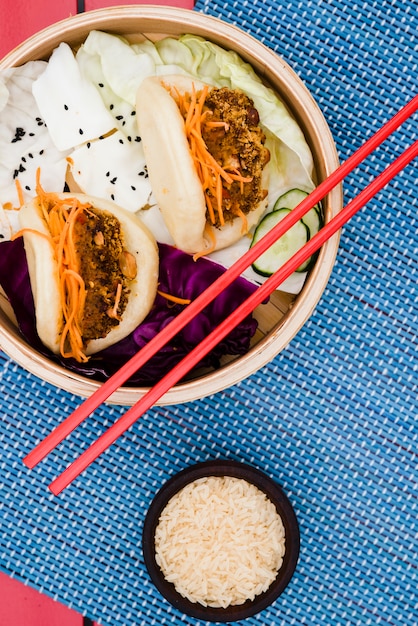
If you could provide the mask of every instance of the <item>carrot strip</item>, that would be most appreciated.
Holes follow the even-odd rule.
[[[222,207],[222,189],[223,191],[221,175],[217,172],[216,191],[217,207],[219,218],[219,220],[222,227],[225,223]]]
[[[195,86],[192,85],[191,93],[180,94],[177,90],[170,90],[177,103],[184,120],[184,127],[191,155],[204,192],[206,207],[211,224],[216,224],[216,213],[221,226],[225,225],[225,219],[223,207],[223,184],[230,185],[235,181],[240,182],[240,193],[244,194],[244,184],[252,181],[252,177],[243,177],[237,169],[230,172],[217,162],[208,149],[202,135],[202,128],[224,128],[227,133],[230,125],[224,121],[210,119],[214,112],[204,108],[209,89],[206,85],[200,92],[196,92]],[[238,213],[242,220],[243,213]],[[243,228],[247,220],[243,220]]]
[[[24,193],[20,182],[16,177],[15,182],[15,184],[19,202],[19,207],[21,207],[23,206],[25,202],[24,197]]]
[[[191,129],[190,133],[196,140],[198,149],[205,158],[206,162],[211,166],[214,171],[217,171],[228,184],[232,184],[233,180],[228,172],[222,168],[220,164],[216,160],[209,152],[203,139],[198,133],[195,129]]]
[[[241,232],[242,236],[248,232],[248,222],[247,217],[239,207],[235,207],[234,212],[237,216],[241,218],[242,222]]]
[[[35,229],[29,228],[23,228],[13,234],[10,238],[11,242],[17,239],[22,236],[26,232],[35,234],[46,239],[51,243],[51,237]]]
[[[213,223],[211,224],[215,224],[215,215],[214,210],[211,199],[207,192],[206,191],[205,196],[206,204],[211,222]]]
[[[84,281],[78,273],[68,269],[62,272],[60,284],[61,288],[62,303],[64,320],[65,322],[60,341],[60,351],[63,357],[68,358],[73,357],[79,362],[87,362],[88,358],[84,353],[83,348],[83,342],[79,324],[80,317],[79,310],[84,308],[85,296],[85,290]],[[68,341],[70,350],[64,349]]]
[[[184,305],[190,304],[191,300],[189,299],[183,298],[169,294],[166,293],[160,290],[157,290],[157,293],[161,296],[174,303]]]
[[[72,357],[81,362],[86,362],[89,358],[85,355],[81,329],[81,321],[83,317],[86,296],[87,292],[84,281],[79,272],[79,261],[74,240],[74,227],[80,215],[91,208],[91,204],[79,202],[76,198],[61,198],[57,193],[45,192],[40,183],[40,171],[37,170],[36,187],[37,199],[40,216],[44,221],[50,234],[50,241],[58,267],[60,297],[63,313],[63,329],[60,339],[60,352],[63,357],[68,358]]]

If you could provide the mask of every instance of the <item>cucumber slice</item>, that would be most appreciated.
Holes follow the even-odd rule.
[[[276,210],[280,208],[285,208],[292,209],[296,207],[308,194],[308,193],[300,189],[295,188],[288,191],[284,194],[279,197],[275,203],[273,210]]]
[[[308,194],[307,192],[300,189],[295,188],[290,190],[278,198],[274,205],[273,210],[281,208],[287,208],[292,209],[296,207]],[[322,214],[322,210],[320,204],[316,204],[313,208],[320,214]]]
[[[309,228],[300,220],[294,225],[288,231],[253,263],[252,267],[254,271],[263,276],[270,276],[278,269],[302,247],[309,240]],[[284,208],[273,211],[265,216],[258,226],[254,234],[251,246],[253,246],[268,232],[287,215],[290,213],[291,209]],[[299,268],[297,271],[304,271]]]
[[[278,198],[272,210],[277,210],[281,208],[293,209],[306,197],[308,196],[308,193],[299,189],[292,189],[287,192]],[[318,203],[306,214],[303,216],[302,220],[310,230],[310,237],[312,237],[319,231],[323,224],[321,207]]]
[[[290,190],[278,198],[272,210],[277,210],[283,208],[292,209],[296,207],[302,200],[308,196],[308,193],[300,189],[295,188]],[[309,230],[309,238],[311,238],[323,227],[323,222],[321,205],[317,204],[304,215],[301,220],[307,227]],[[297,271],[300,272],[308,271],[313,264],[318,254],[315,254],[306,261],[303,265],[299,267]]]

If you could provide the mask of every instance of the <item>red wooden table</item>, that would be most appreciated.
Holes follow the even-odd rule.
[[[53,23],[76,14],[81,10],[88,11],[113,6],[119,4],[157,4],[193,9],[193,0],[159,0],[155,2],[136,2],[125,0],[118,3],[117,0],[61,0],[57,1],[53,0],[1,0],[0,7],[0,58],[30,36]]]

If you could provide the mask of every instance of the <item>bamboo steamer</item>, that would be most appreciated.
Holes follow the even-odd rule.
[[[250,63],[261,78],[274,89],[296,119],[303,131],[313,154],[317,182],[321,181],[336,169],[339,164],[335,146],[328,126],[318,106],[302,82],[286,62],[247,33],[218,19],[185,9],[149,5],[115,7],[89,12],[72,17],[50,26],[27,40],[12,51],[0,62],[1,69],[20,65],[31,60],[46,59],[62,40],[75,47],[82,43],[90,31],[95,29],[123,35],[132,41],[139,41],[146,37],[154,41],[166,36],[179,36],[186,33],[199,35],[237,53],[246,61]],[[267,305],[262,305],[254,312],[259,325],[250,350],[245,356],[225,358],[220,369],[213,371],[194,371],[189,378],[166,393],[158,403],[162,405],[184,403],[216,393],[239,382],[265,365],[284,349],[311,315],[326,286],[337,255],[339,235],[334,235],[322,248],[300,294],[295,296],[278,291],[274,293]],[[69,371],[57,365],[35,351],[20,335],[12,312],[5,296],[0,292],[0,348],[25,369],[53,385],[82,397],[88,397],[96,390],[100,383]],[[132,406],[148,389],[143,387],[122,387],[109,398],[109,403]],[[326,223],[342,208],[342,188],[337,186],[323,201]]]

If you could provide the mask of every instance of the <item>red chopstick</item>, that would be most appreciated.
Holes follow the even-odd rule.
[[[113,425],[106,431],[57,478],[48,486],[56,496],[64,489],[141,416],[165,393],[187,373],[238,324],[261,303],[294,271],[315,252],[333,235],[380,190],[413,159],[418,156],[418,140],[414,143],[383,172],[294,255],[244,302],[150,390]]]
[[[344,163],[279,224],[192,303],[167,327],[92,395],[25,457],[24,462],[28,467],[33,467],[41,460],[154,354],[261,254],[312,207],[318,202],[410,116],[418,109],[418,96],[416,96]],[[217,343],[305,260],[342,226],[356,212],[411,160],[417,155],[415,143],[338,215],[330,222],[287,263],[267,281],[239,308],[176,367],[156,385],[110,429],[102,436],[49,487],[55,493],[59,493],[123,432],[151,406],[207,353]]]

